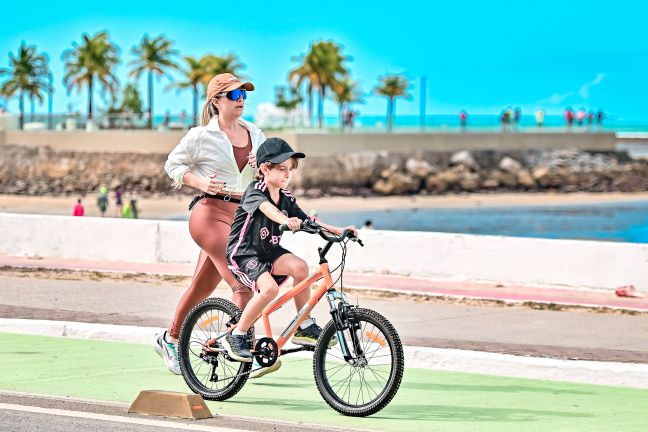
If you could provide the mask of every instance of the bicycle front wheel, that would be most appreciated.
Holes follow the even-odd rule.
[[[240,391],[247,380],[252,363],[239,362],[229,358],[225,353],[218,337],[228,331],[228,324],[239,317],[241,312],[232,302],[219,298],[208,298],[195,306],[185,319],[180,333],[179,350],[179,362],[182,375],[191,390],[208,400],[222,401],[230,398]]]
[[[332,320],[324,327],[316,346],[314,356],[314,374],[317,387],[324,400],[336,411],[349,416],[368,416],[380,411],[392,400],[399,388],[404,371],[404,356],[401,341],[395,329],[389,321],[377,312],[368,309],[354,308],[348,311],[348,329],[338,333]],[[336,337],[343,337],[352,359],[345,360],[340,343],[335,344],[332,340]]]

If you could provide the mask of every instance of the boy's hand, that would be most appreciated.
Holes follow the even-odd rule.
[[[349,226],[345,227],[342,230],[342,231],[347,230],[351,231],[356,237],[358,234],[357,229],[354,224]]]
[[[301,227],[302,220],[298,218],[294,217],[291,218],[290,217],[286,223],[286,224],[293,232],[299,230]]]

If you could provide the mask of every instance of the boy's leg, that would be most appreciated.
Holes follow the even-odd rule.
[[[309,270],[305,261],[291,253],[285,253],[278,258],[273,262],[272,273],[278,275],[285,275],[292,276],[294,281],[292,285],[297,285],[309,277]],[[310,296],[310,289],[305,289],[293,298],[298,312],[306,304]]]
[[[244,310],[237,326],[232,332],[223,338],[223,346],[227,349],[228,353],[233,359],[244,362],[251,362],[253,357],[249,350],[247,334],[247,331],[254,321],[261,313],[264,307],[268,305],[278,294],[278,285],[269,272],[265,271],[255,280],[256,288],[259,292],[247,305]]]

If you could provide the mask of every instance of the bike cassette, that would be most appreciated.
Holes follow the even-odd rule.
[[[279,353],[278,346],[274,339],[267,337],[263,337],[256,342],[255,349],[255,358],[260,367],[267,367],[271,366],[276,362]]]

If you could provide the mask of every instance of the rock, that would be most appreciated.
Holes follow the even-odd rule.
[[[459,182],[460,187],[465,191],[472,192],[477,190],[480,186],[480,178],[479,174],[475,173],[466,173],[465,175]]]
[[[522,165],[516,160],[506,156],[500,161],[499,165],[499,169],[503,171],[511,173],[516,174],[522,169]]]
[[[536,187],[536,183],[533,177],[529,171],[525,169],[521,169],[517,174],[517,181],[518,185],[527,189],[533,189]]]
[[[392,164],[392,165],[385,169],[380,173],[380,177],[384,179],[386,179],[390,177],[390,176],[398,171],[398,165],[396,164]]]
[[[454,153],[450,158],[450,164],[454,166],[460,166],[458,165],[464,166],[472,170],[478,170],[479,167],[476,161],[471,152],[465,150],[458,152]]]
[[[444,193],[448,188],[448,183],[443,179],[441,175],[437,175],[433,174],[428,177],[425,182],[425,189],[430,192],[438,194]]]
[[[498,180],[494,178],[488,178],[482,182],[482,187],[485,189],[495,189],[499,187],[499,180]]]
[[[413,158],[409,158],[405,163],[405,169],[408,174],[414,177],[418,177],[420,179],[427,178],[429,175],[437,172],[436,168],[424,160],[418,160]]]
[[[408,175],[394,171],[387,179],[380,179],[374,184],[373,188],[374,192],[384,195],[398,195],[410,193],[418,191],[421,182]]]

